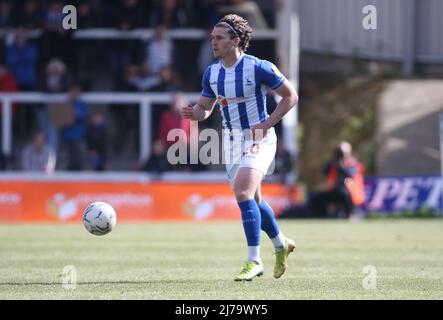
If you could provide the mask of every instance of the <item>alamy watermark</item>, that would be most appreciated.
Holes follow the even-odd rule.
[[[167,159],[170,165],[185,164],[198,164],[199,162],[204,165],[216,164],[234,165],[241,164],[245,158],[255,158],[267,153],[273,153],[275,155],[276,142],[272,142],[272,132],[259,129],[253,131],[250,129],[222,129],[221,135],[216,129],[208,128],[199,131],[198,121],[191,121],[190,130],[189,135],[185,130],[177,128],[169,131],[167,137],[167,141],[172,142],[167,151]],[[272,174],[275,168],[275,159],[273,160],[267,173]]]
[[[63,17],[62,24],[63,28],[67,30],[73,29],[77,29],[77,10],[75,6],[73,5],[65,5],[62,11],[65,16]]]
[[[76,289],[77,281],[77,271],[75,266],[71,265],[67,265],[63,268],[62,275],[62,287],[66,290],[74,290]]]
[[[377,289],[377,271],[375,266],[371,265],[367,265],[363,267],[363,274],[367,274],[366,275],[362,280],[362,285],[365,290],[373,290]]]
[[[366,30],[376,30],[377,28],[377,8],[373,5],[365,5],[362,10],[362,14],[364,15],[362,22],[362,27]]]

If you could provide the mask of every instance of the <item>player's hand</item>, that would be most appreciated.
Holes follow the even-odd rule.
[[[194,116],[194,109],[192,104],[188,104],[187,106],[182,107],[181,112],[182,117],[186,119],[190,119],[193,120]]]
[[[266,135],[267,134],[267,130],[269,129],[265,123],[260,123],[251,128],[253,140],[255,141],[259,141],[263,139]]]

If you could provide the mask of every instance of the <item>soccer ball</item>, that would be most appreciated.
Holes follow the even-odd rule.
[[[85,210],[83,214],[83,223],[87,231],[95,235],[104,235],[112,231],[116,224],[116,213],[112,206],[107,203],[103,202],[94,202],[88,206]]]

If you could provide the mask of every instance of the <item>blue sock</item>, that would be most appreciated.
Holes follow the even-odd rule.
[[[241,213],[244,230],[246,236],[247,242],[249,247],[254,246],[258,246],[260,243],[261,217],[259,208],[257,204],[254,199],[250,199],[239,203],[238,204],[241,210]]]
[[[271,239],[275,238],[278,234],[279,230],[273,209],[271,208],[267,202],[263,199],[262,199],[260,203],[258,205],[261,215],[261,229],[266,232],[269,238]]]

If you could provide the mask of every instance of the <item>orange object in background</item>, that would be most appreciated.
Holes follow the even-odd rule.
[[[0,221],[47,222],[62,222],[79,221],[84,209],[91,203],[97,201],[107,202],[115,208],[119,221],[154,220],[180,220],[184,221],[215,220],[231,220],[240,218],[239,210],[232,191],[227,183],[174,183],[158,182],[154,183],[78,182],[61,182],[13,181],[9,182],[1,181],[0,186]],[[277,214],[290,203],[286,189],[278,184],[263,184],[262,193]]]

